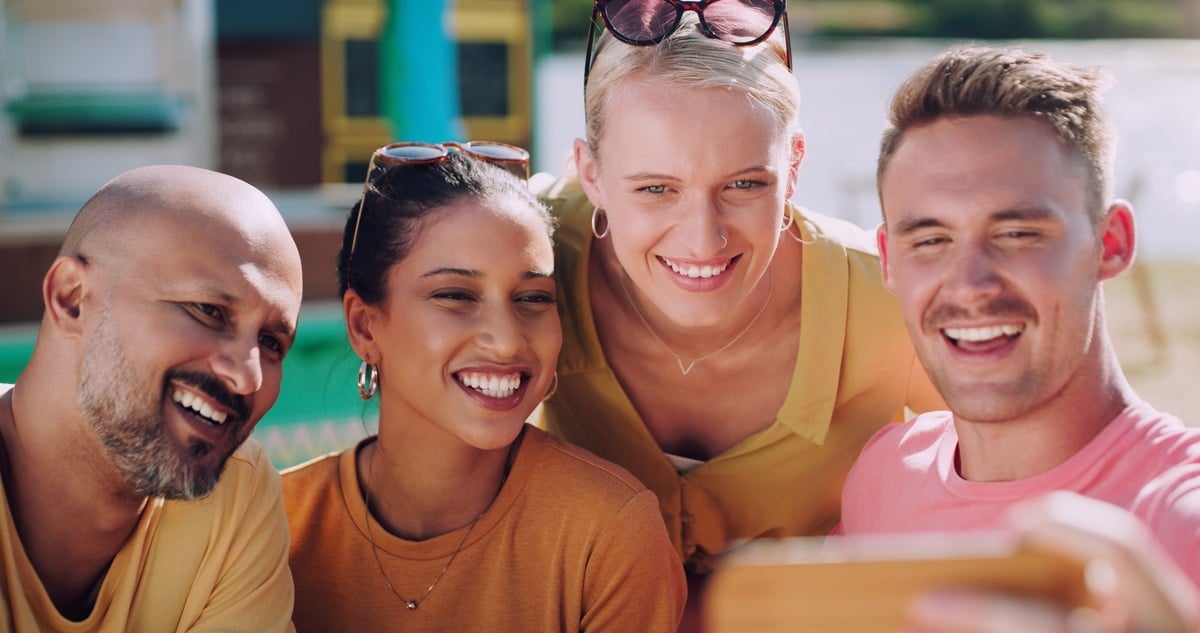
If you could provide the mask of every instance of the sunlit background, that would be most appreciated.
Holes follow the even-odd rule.
[[[355,396],[356,360],[346,344],[334,293],[333,262],[342,225],[373,148],[392,140],[492,139],[530,147],[536,170],[561,172],[573,138],[582,135],[582,67],[591,0],[3,0],[0,20],[0,382],[13,382],[28,356],[41,310],[39,283],[75,210],[102,184],[125,169],[152,163],[182,163],[222,170],[261,187],[278,203],[295,235],[304,259],[306,300],[298,344],[288,359],[280,402],[255,432],[280,467],[348,444],[372,428],[374,415]],[[1118,194],[1135,202],[1142,239],[1138,267],[1109,287],[1109,315],[1123,364],[1143,397],[1192,423],[1200,417],[1200,397],[1189,384],[1200,365],[1200,252],[1190,238],[1200,233],[1200,35],[1200,0],[789,0],[788,7],[808,150],[795,200],[806,207],[872,227],[879,219],[872,176],[887,97],[907,73],[950,44],[969,39],[1015,43],[1048,51],[1061,60],[1108,67],[1115,80],[1107,101],[1119,127]]]

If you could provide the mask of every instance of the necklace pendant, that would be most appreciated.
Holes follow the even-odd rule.
[[[698,361],[694,360],[685,367],[681,359],[677,357],[677,363],[682,375],[688,375]]]
[[[408,610],[416,610],[418,607],[418,602],[414,600],[410,600],[405,603]]]

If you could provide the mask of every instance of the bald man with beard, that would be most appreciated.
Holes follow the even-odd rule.
[[[293,342],[301,300],[301,265],[297,248],[280,214],[264,194],[239,179],[182,165],[133,169],[109,182],[81,208],[43,282],[44,313],[32,357],[14,385],[0,385],[0,472],[3,481],[0,527],[0,631],[187,631],[289,631],[294,591],[287,566],[288,534],[277,474],[258,444],[246,438],[279,394],[283,358]]]

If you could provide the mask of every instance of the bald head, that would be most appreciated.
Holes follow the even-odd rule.
[[[269,199],[256,188],[234,177],[201,168],[177,165],[157,165],[134,169],[118,176],[106,184],[86,202],[68,229],[60,254],[92,254],[104,257],[114,251],[126,251],[152,228],[165,226],[178,235],[185,235],[192,230],[210,232],[230,230],[240,233],[255,246],[284,247],[278,255],[286,257],[295,249],[283,219]]]
[[[211,490],[228,458],[279,396],[283,360],[295,337],[302,292],[300,255],[287,227],[271,200],[251,185],[224,174],[186,166],[151,166],[128,171],[106,184],[80,210],[42,284],[46,309],[32,358],[16,386],[40,403],[54,402],[59,410],[39,412],[39,416],[61,420],[63,437],[81,438],[67,459],[98,473],[111,467],[123,495],[197,498]],[[94,439],[79,431],[90,428]]]

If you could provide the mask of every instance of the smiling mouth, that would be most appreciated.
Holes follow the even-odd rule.
[[[220,426],[224,424],[228,417],[226,413],[215,410],[199,396],[190,391],[176,388],[172,390],[172,400],[184,408],[192,412],[201,419],[215,426]]]
[[[489,374],[477,372],[461,372],[455,376],[460,384],[491,398],[506,398],[511,396],[519,389],[522,379],[522,375],[516,372],[504,375]]]
[[[1025,324],[1007,324],[981,327],[963,328],[945,328],[941,330],[944,336],[957,346],[970,345],[978,345],[997,342],[1002,339],[1007,340],[1019,336],[1025,329]]]
[[[714,266],[710,265],[699,266],[695,265],[682,265],[678,264],[666,257],[659,257],[665,263],[677,274],[691,278],[709,278],[718,276],[725,272],[732,262],[732,259],[726,261],[722,264]]]

